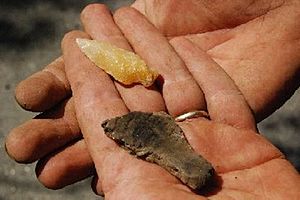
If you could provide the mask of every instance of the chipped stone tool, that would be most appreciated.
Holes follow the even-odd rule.
[[[109,43],[102,41],[93,40],[77,38],[76,41],[78,45],[81,50],[90,60],[107,73],[112,76],[116,80],[126,85],[130,85],[136,83],[140,83],[147,87],[152,85],[159,74],[155,71],[147,66],[144,60],[141,59],[138,55],[134,53],[117,47]]]
[[[211,164],[200,155],[195,152],[189,144],[186,139],[181,128],[177,125],[172,117],[163,112],[154,113],[132,112],[129,114],[104,121],[102,125],[107,136],[116,141],[119,145],[127,150],[132,154],[147,161],[155,163],[159,165],[178,178],[192,189],[198,190],[206,184],[213,177],[214,170]]]

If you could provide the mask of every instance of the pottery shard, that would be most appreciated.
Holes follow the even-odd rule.
[[[150,162],[156,163],[178,178],[192,189],[198,190],[208,182],[213,177],[214,170],[211,164],[200,155],[195,152],[189,144],[186,139],[181,128],[177,125],[172,117],[163,112],[154,113],[132,112],[129,114],[104,121],[102,125],[107,136],[116,141],[119,145],[138,157]]]

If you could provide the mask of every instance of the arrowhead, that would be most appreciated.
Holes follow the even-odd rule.
[[[76,41],[78,45],[81,50],[91,61],[110,75],[116,80],[126,85],[130,85],[136,83],[140,83],[147,87],[151,86],[154,82],[157,77],[158,77],[158,73],[150,69],[142,59],[138,55],[134,53],[117,47],[110,44],[106,42],[86,39],[78,38],[77,37]]]

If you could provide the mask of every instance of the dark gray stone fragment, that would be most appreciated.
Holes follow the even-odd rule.
[[[132,154],[145,160],[151,162],[156,163],[181,180],[185,184],[189,186],[190,188],[198,190],[208,182],[213,177],[214,170],[211,164],[193,150],[187,141],[180,127],[177,125],[172,117],[163,112],[154,113],[132,112],[129,114],[104,121],[102,125],[107,136],[113,139],[121,146],[126,149]]]

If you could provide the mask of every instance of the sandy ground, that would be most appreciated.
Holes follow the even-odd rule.
[[[34,114],[25,112],[17,106],[14,100],[14,89],[17,83],[26,77],[42,68],[52,60],[60,55],[60,41],[64,33],[70,30],[80,28],[79,19],[79,11],[87,4],[93,2],[103,2],[109,5],[113,9],[123,4],[128,4],[131,0],[116,1],[60,0],[47,0],[43,1],[33,0],[1,0],[0,3],[0,200],[28,200],[37,199],[50,200],[62,199],[66,200],[83,199],[99,199],[90,191],[90,179],[57,191],[49,190],[43,187],[36,179],[34,171],[34,164],[28,165],[20,165],[9,159],[4,150],[4,138],[12,128],[34,116]],[[270,117],[259,124],[259,128],[261,132],[286,154],[287,157],[300,171],[300,92],[299,89],[294,96],[279,110]]]

